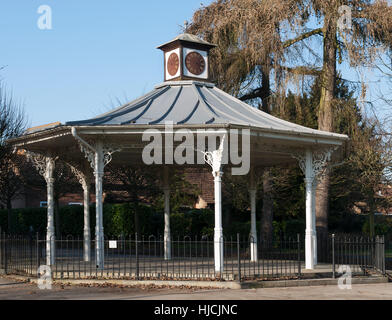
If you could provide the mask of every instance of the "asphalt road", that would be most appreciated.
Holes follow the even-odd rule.
[[[351,290],[342,290],[335,286],[296,287],[294,288],[275,288],[240,290],[202,290],[188,289],[130,288],[106,287],[53,286],[51,290],[40,290],[37,285],[26,283],[16,283],[8,279],[4,279],[0,278],[0,300],[44,300],[48,299],[53,300],[169,300],[173,301],[178,300],[371,300],[392,300],[392,283],[378,284],[353,285]]]

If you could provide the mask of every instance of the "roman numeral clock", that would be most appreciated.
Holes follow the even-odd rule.
[[[180,35],[171,41],[160,46],[158,48],[164,52],[164,81],[187,80],[202,80],[209,81],[209,51],[216,46],[209,43],[193,35],[185,33]]]

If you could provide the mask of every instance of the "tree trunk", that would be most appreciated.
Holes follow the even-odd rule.
[[[226,205],[226,206],[223,207],[223,212],[224,212],[223,216],[224,222],[223,220],[223,225],[224,229],[228,228],[231,225],[232,221],[231,206]]]
[[[273,236],[273,228],[272,224],[273,220],[273,209],[272,186],[272,182],[270,172],[266,171],[263,177],[263,205],[260,224],[260,235],[262,240],[271,241]]]
[[[371,238],[372,236],[372,239],[375,235],[375,219],[374,212],[370,212],[369,215],[369,234]]]
[[[333,131],[333,111],[332,109],[335,97],[336,65],[337,43],[336,33],[337,31],[337,18],[335,11],[332,14],[326,15],[324,25],[324,46],[323,69],[321,80],[321,94],[318,118],[318,126],[319,130],[331,132]],[[330,179],[330,172],[327,172],[325,178],[320,181],[316,191],[316,226],[319,232],[324,233],[328,233],[328,208]]]
[[[271,241],[273,236],[273,228],[272,224],[273,220],[273,210],[272,187],[272,183],[271,176],[269,170],[265,170],[263,177],[263,204],[261,217],[260,222],[260,238],[266,240]],[[270,87],[270,59],[267,58],[265,63],[262,68],[262,105],[261,110],[269,114],[271,112],[270,101],[271,88]]]
[[[329,197],[330,177],[328,172],[320,182],[316,191],[316,205],[315,203],[316,211],[316,229],[318,234],[322,236],[328,233],[328,223],[329,201]]]
[[[261,110],[267,113],[271,113],[270,98],[271,93],[270,82],[270,69],[269,65],[265,65],[263,66],[262,75],[262,94],[261,98],[262,102],[262,106]],[[269,59],[268,62],[269,64]]]
[[[7,204],[8,222],[8,233],[10,234],[14,232],[13,216],[12,211],[12,204],[11,199],[7,199]]]
[[[374,197],[370,196],[369,199],[369,210],[370,208],[369,217],[369,233],[370,237],[375,237],[375,213],[376,207],[374,201]]]
[[[135,232],[139,235],[137,236],[141,236],[141,231],[139,215],[139,208],[137,200],[135,203],[134,201],[134,218]]]

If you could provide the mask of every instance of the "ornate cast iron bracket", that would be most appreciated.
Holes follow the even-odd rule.
[[[311,179],[313,179],[313,183],[316,185],[321,181],[331,167],[329,163],[330,163],[332,154],[339,148],[337,147],[330,147],[325,149],[315,150],[312,151],[312,174]],[[306,152],[300,153],[292,154],[292,157],[298,160],[302,172],[306,175]]]
[[[122,149],[123,148],[108,144],[106,145],[104,144],[102,149],[104,162],[104,167],[108,165],[112,160],[112,155],[117,152],[121,152]]]
[[[44,178],[47,183],[52,182],[49,180],[53,178],[49,176],[48,168],[48,164],[52,162],[52,168],[54,168],[55,161],[59,158],[58,157],[54,158],[53,157],[45,156],[41,154],[33,153],[35,152],[26,151],[26,154],[27,158],[33,165],[40,175]]]
[[[206,151],[201,151],[204,155],[204,159],[206,163],[210,165],[213,171],[214,176],[220,173],[221,173],[222,166],[222,162],[224,147],[224,143],[226,138],[226,134],[225,134],[222,139],[219,149],[211,152],[210,151],[204,152]]]
[[[87,174],[83,173],[81,170],[74,166],[70,164],[68,164],[71,169],[72,173],[75,175],[79,182],[82,186],[83,190],[85,190],[91,182],[92,181],[91,177]]]
[[[104,144],[102,148],[102,155],[104,166],[104,167],[108,165],[112,160],[112,155],[117,152],[119,152],[123,149],[120,147],[118,147],[111,144]],[[78,142],[81,150],[90,164],[91,168],[95,171],[96,170],[95,165],[95,153],[97,152],[96,148],[95,150],[82,143],[79,140]]]

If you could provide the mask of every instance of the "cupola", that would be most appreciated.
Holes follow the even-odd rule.
[[[209,65],[209,51],[216,46],[205,41],[194,35],[187,33],[185,33],[180,35],[171,41],[157,47],[164,52],[164,81],[187,80],[199,80],[209,81],[210,74]]]

